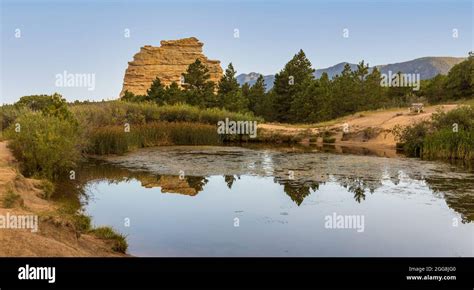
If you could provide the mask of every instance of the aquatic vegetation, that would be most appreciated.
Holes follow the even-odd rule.
[[[423,121],[404,128],[396,128],[394,133],[403,144],[401,146],[407,155],[413,157],[421,157],[427,159],[449,159],[474,160],[474,109],[469,106],[464,106],[448,112],[439,112],[432,115],[431,121]]]
[[[450,129],[445,128],[427,136],[423,141],[423,148],[421,154],[422,158],[432,159],[436,158],[451,159],[474,160],[474,128],[469,131],[461,130],[457,132],[454,132]]]
[[[133,103],[121,101],[109,101],[106,102],[71,104],[70,109],[81,125],[97,127],[111,125],[123,125],[124,123],[135,124],[135,125],[158,121],[179,122],[193,122],[209,124],[214,124],[227,118],[234,120],[255,120],[259,121],[263,120],[248,113],[236,113],[217,108],[208,108],[204,109],[186,104],[160,105],[150,102]]]
[[[217,134],[216,127],[212,125],[186,122],[153,122],[129,127],[129,131],[122,126],[108,126],[97,128],[91,131],[89,137],[89,145],[85,151],[93,154],[123,154],[133,149],[147,147],[165,145],[217,145],[222,144],[222,137]]]
[[[393,130],[394,133],[397,137],[400,142],[398,146],[402,149],[405,154],[410,157],[420,157],[425,137],[427,136],[430,130],[431,126],[430,122],[426,121],[422,121],[411,126],[405,127],[396,126]]]
[[[95,154],[122,154],[136,148],[165,145],[217,145],[222,144],[224,137],[217,135],[216,123],[227,118],[234,120],[262,120],[250,114],[233,113],[228,111],[216,108],[203,109],[185,104],[165,105],[161,106],[151,102],[134,103],[119,101],[78,104],[71,105],[71,110],[83,129],[83,139],[88,141],[85,152]]]
[[[56,180],[62,175],[67,175],[81,157],[81,153],[104,154],[122,154],[136,148],[164,145],[217,145],[222,143],[224,138],[216,133],[216,123],[230,117],[235,120],[261,120],[249,114],[232,113],[218,108],[204,109],[185,104],[166,105],[160,106],[153,103],[133,103],[118,101],[71,104],[67,106],[61,96],[56,94],[52,96],[45,95],[24,97],[13,106],[1,106],[2,128],[7,128],[5,137],[10,139],[9,146],[20,163],[24,175]]]

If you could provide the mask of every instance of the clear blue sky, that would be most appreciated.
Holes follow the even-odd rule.
[[[210,59],[220,59],[224,68],[231,61],[239,73],[258,72],[265,74],[275,74],[300,49],[304,50],[315,68],[324,68],[343,61],[357,62],[363,59],[371,65],[399,62],[425,56],[465,56],[473,47],[473,0],[451,1],[283,1],[116,1],[11,1],[1,0],[1,103],[12,103],[23,95],[59,92],[69,100],[99,99],[114,99],[120,92],[127,63],[143,45],[159,45],[159,41],[194,36],[204,42],[204,52]],[[85,88],[59,88],[55,86],[55,75],[66,71],[73,73],[94,73],[96,78],[95,91],[90,91]],[[453,29],[459,29],[459,38],[452,38]],[[123,31],[130,28],[131,38],[125,38]],[[234,28],[240,29],[240,38],[234,38]],[[343,38],[343,28],[349,29],[349,38]],[[15,29],[21,29],[21,38],[15,38]]]

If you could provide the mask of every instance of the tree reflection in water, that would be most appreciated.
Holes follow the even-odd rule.
[[[402,181],[409,182],[424,182],[434,194],[439,194],[446,202],[449,207],[461,214],[463,223],[473,222],[474,218],[474,175],[466,175],[462,178],[445,176],[441,177],[428,176],[426,177],[415,170],[409,174],[403,171],[378,168],[373,169],[374,165],[369,163],[361,163],[353,169],[341,167],[336,169],[329,167],[327,174],[321,174],[321,170],[311,171],[314,166],[306,165],[305,170],[298,171],[294,179],[289,179],[284,170],[274,170],[272,174],[274,183],[281,185],[283,190],[296,205],[300,206],[308,196],[318,191],[321,184],[328,182],[334,182],[343,187],[352,194],[355,202],[361,203],[366,200],[368,192],[372,193],[383,185],[383,181],[389,182],[394,185],[399,185]],[[160,187],[163,193],[172,193],[195,196],[205,189],[209,176],[187,176],[180,178],[178,174],[174,175],[164,174],[154,174],[146,170],[129,169],[106,162],[91,160],[76,170],[76,180],[64,180],[57,184],[54,198],[58,200],[68,200],[70,206],[79,210],[83,204],[88,202],[87,187],[97,181],[105,181],[111,183],[128,182],[132,180],[138,180],[143,187],[152,188]],[[234,174],[224,174],[223,178],[229,190],[238,182],[240,175]],[[272,166],[277,167],[283,167],[278,163],[284,161],[274,158]],[[255,175],[266,176],[261,173]],[[328,160],[328,165],[333,161]],[[243,175],[248,173],[243,171]],[[330,174],[336,172],[340,174]]]

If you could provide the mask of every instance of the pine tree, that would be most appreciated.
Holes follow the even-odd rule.
[[[165,98],[164,100],[165,94],[165,90],[159,78],[157,77],[156,77],[151,86],[147,91],[147,95],[146,100],[152,101],[157,103],[161,105],[164,104]]]
[[[353,102],[357,110],[367,105],[367,101],[366,79],[369,72],[369,66],[365,64],[363,60],[357,65],[357,69],[353,72],[354,76],[354,89]]]
[[[333,108],[333,117],[337,117],[345,115],[352,113],[356,111],[357,107],[354,101],[354,87],[355,89],[354,75],[352,72],[350,65],[346,63],[342,72],[340,76],[338,75],[334,78],[333,83],[333,95],[331,107]]]
[[[365,79],[366,77],[369,73],[369,64],[365,65],[364,60],[362,60],[357,66],[357,68],[355,72],[354,70],[354,74],[358,82],[359,81],[361,84]],[[348,65],[347,63],[346,65]]]
[[[225,104],[224,109],[235,112],[247,112],[248,110],[248,100],[246,95],[244,95],[242,90],[238,90],[237,92],[231,93],[224,95],[224,100]]]
[[[307,58],[303,50],[300,50],[285,66],[283,70],[276,74],[274,84],[273,90],[275,98],[273,102],[275,113],[275,118],[281,122],[292,122],[296,119],[295,112],[291,113],[291,106],[297,94],[302,92],[307,81],[314,79],[314,69],[312,69],[310,61]]]
[[[172,84],[168,86],[165,90],[165,101],[167,104],[171,104],[184,103],[186,102],[185,94],[184,93],[176,82],[172,82]]]
[[[135,97],[135,95],[131,92],[127,90],[123,93],[125,94],[121,97],[121,100],[126,101],[133,101]]]
[[[250,85],[248,83],[244,83],[240,89],[241,89],[242,93],[245,97],[249,98],[251,89]]]
[[[385,105],[388,101],[386,95],[386,89],[381,84],[382,77],[380,72],[375,66],[371,73],[367,77],[365,82],[366,84],[366,92],[364,108],[362,109],[370,109],[368,110],[379,108]]]
[[[262,115],[265,106],[264,102],[266,91],[266,86],[265,84],[263,75],[259,75],[257,79],[255,84],[250,88],[249,89],[248,95],[249,103],[249,110],[253,112],[257,115]],[[244,87],[241,88],[245,95],[244,88]]]
[[[235,76],[236,72],[231,62],[228,66],[218,85],[218,95],[222,95],[230,93],[234,93],[238,91],[239,89],[239,85]]]
[[[122,101],[131,102],[143,102],[148,100],[148,96],[146,95],[136,95],[131,92],[130,92],[127,90],[126,90],[121,98]]]
[[[332,83],[327,73],[324,72],[318,81],[319,85],[317,89],[316,96],[316,102],[318,106],[318,110],[312,117],[311,122],[317,122],[331,119],[334,114],[333,110],[337,110],[337,108],[333,108],[331,107],[333,95],[332,90]]]
[[[206,66],[204,66],[198,58],[194,63],[190,64],[187,70],[183,75],[185,83],[184,86],[186,93],[186,99],[189,104],[207,108],[210,107],[215,107],[217,104],[217,100],[216,96],[214,92],[215,84],[210,80],[210,76],[209,71]]]
[[[402,86],[401,81],[403,79],[403,75],[402,72],[399,72],[395,75],[394,75],[391,81],[391,86],[388,88],[387,93],[389,98],[392,103],[393,104],[397,106],[403,106],[407,105],[408,101],[408,97],[409,97],[412,91],[412,88],[408,86]]]
[[[248,105],[247,96],[240,89],[239,85],[235,76],[236,72],[231,62],[227,68],[218,85],[218,95],[219,103],[221,107],[231,111],[245,111]]]
[[[301,91],[297,92],[291,104],[290,111],[292,118],[292,122],[303,123],[310,122],[311,117],[310,116],[317,110],[316,105],[316,92],[318,84],[318,80],[306,80],[303,87]]]

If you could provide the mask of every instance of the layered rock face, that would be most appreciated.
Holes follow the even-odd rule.
[[[181,76],[187,69],[189,65],[199,59],[209,70],[211,81],[217,84],[223,74],[223,71],[218,60],[209,60],[202,52],[203,43],[194,37],[176,40],[160,41],[161,47],[155,47],[148,45],[142,47],[138,53],[134,55],[134,59],[129,64],[125,73],[124,82],[120,97],[122,97],[127,90],[136,95],[145,95],[155,78],[159,77],[164,87],[174,82],[181,86]]]

